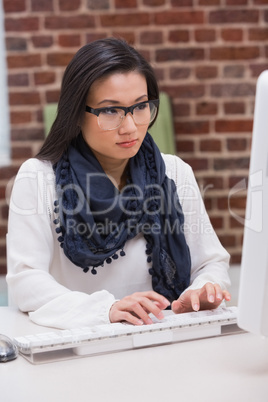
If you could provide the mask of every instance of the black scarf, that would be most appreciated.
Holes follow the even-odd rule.
[[[97,273],[96,268],[125,255],[124,246],[126,242],[142,232],[147,242],[146,247],[147,261],[153,264],[149,271],[152,276],[152,286],[155,291],[161,294],[171,301],[177,299],[185,288],[189,286],[191,262],[190,255],[183,231],[184,218],[178,197],[174,181],[168,178],[165,173],[165,164],[159,150],[148,132],[139,151],[129,162],[129,167],[127,185],[119,192],[104,172],[101,166],[81,135],[77,139],[64,155],[58,163],[54,166],[58,199],[55,203],[55,211],[60,217],[53,222],[57,225],[56,230],[60,235],[58,239],[67,257],[76,265],[80,267],[86,272],[90,269],[93,274]],[[137,256],[137,265],[140,257]]]

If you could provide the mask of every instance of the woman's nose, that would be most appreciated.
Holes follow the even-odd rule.
[[[133,115],[129,112],[124,118],[124,119],[119,128],[119,134],[123,134],[135,132],[137,129],[137,127],[134,120]]]

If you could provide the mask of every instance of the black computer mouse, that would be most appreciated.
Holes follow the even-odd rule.
[[[17,347],[12,341],[9,337],[0,334],[0,362],[6,362],[15,359],[18,355],[18,349]]]

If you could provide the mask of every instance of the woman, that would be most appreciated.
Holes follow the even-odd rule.
[[[191,168],[176,156],[161,154],[147,130],[157,117],[159,91],[152,68],[139,53],[123,41],[111,38],[90,43],[80,49],[67,67],[63,78],[57,116],[49,134],[36,158],[30,159],[23,164],[16,178],[11,199],[7,241],[8,247],[8,270],[7,281],[12,298],[22,311],[29,312],[31,320],[38,324],[61,328],[112,322],[126,321],[134,325],[151,324],[150,312],[161,320],[164,309],[171,307],[175,313],[218,307],[225,300],[230,300],[230,295],[226,288],[229,284],[228,269],[229,255],[222,247],[212,228],[202,202]]]

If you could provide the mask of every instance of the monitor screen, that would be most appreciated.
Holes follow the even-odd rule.
[[[257,81],[255,103],[252,144],[251,153],[247,197],[246,215],[244,225],[244,238],[243,243],[241,269],[238,299],[238,325],[243,329],[250,332],[261,335],[268,336],[268,70],[262,72]]]

